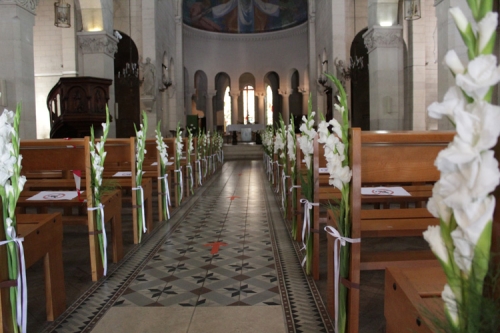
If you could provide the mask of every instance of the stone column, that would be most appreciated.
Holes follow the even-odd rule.
[[[363,36],[369,54],[370,100],[370,130],[402,130],[404,127],[404,84],[403,61],[403,49],[402,26],[398,25],[386,27],[382,27],[375,25],[366,32]]]
[[[309,5],[308,12],[308,22],[309,26],[308,33],[309,63],[309,89],[311,94],[312,102],[312,106],[313,110],[317,110],[319,105],[316,97],[317,87],[315,83],[318,79],[318,74],[317,69],[318,63],[318,59],[316,47],[316,31],[315,12],[316,14],[315,3],[317,1],[308,1]],[[307,105],[309,98],[309,93],[306,97],[306,108],[303,110],[304,114],[307,114]]]
[[[113,36],[104,31],[90,32],[77,32],[78,43],[79,47],[82,51],[83,57],[83,69],[79,72],[84,76],[90,76],[110,79],[114,81],[114,55],[117,51],[117,44],[118,40]],[[114,85],[113,83],[109,89],[109,95],[108,106],[110,115],[114,115],[115,98]],[[114,121],[110,123],[109,137],[116,137],[116,122]]]
[[[172,100],[174,103],[173,107],[170,112],[171,114],[171,126],[176,126],[178,120],[184,123],[186,119],[184,110],[187,109],[191,110],[191,99],[189,99],[188,103],[183,109],[182,105],[185,100],[184,85],[179,83],[184,82],[183,44],[182,23],[182,5],[178,4],[178,13],[175,17],[175,72],[173,81],[178,83],[177,86],[176,93]]]
[[[309,95],[309,91],[304,87],[298,87],[298,91],[302,94],[302,113],[303,115],[307,115],[308,109]]]
[[[33,42],[33,29],[35,22],[35,12],[37,1],[0,1],[0,79],[5,81],[4,89],[2,89],[3,102],[0,98],[1,109],[7,108],[9,110],[15,110],[17,103],[22,102],[22,111],[20,127],[20,135],[22,139],[36,139],[36,115],[35,98]]]
[[[213,99],[216,94],[216,91],[209,91],[205,93],[206,101],[206,108],[205,112],[206,122],[207,131],[213,132],[214,130],[214,120],[213,103]]]
[[[267,124],[265,108],[265,92],[259,91],[255,93],[258,99],[258,117],[257,119],[259,124]]]
[[[230,93],[231,99],[231,113],[232,115],[231,120],[231,124],[237,124],[238,120],[239,109],[238,108],[238,97],[240,96],[240,92],[238,91],[237,93],[233,93],[233,92]]]
[[[183,112],[187,115],[191,115],[192,113],[192,96],[194,95],[195,91],[195,89],[193,88],[187,88],[184,92],[184,100],[185,112]]]
[[[289,109],[289,98],[291,91],[286,89],[279,89],[278,92],[282,97],[282,115],[285,125],[288,125],[290,116]]]

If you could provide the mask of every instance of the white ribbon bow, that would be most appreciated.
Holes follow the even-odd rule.
[[[339,246],[345,246],[346,242],[353,243],[360,243],[362,239],[358,238],[354,239],[341,236],[337,229],[336,229],[331,226],[326,226],[324,229],[327,233],[335,238],[334,245],[334,292],[335,314],[335,332],[338,332],[338,304],[339,290],[340,268],[340,251],[338,250]]]
[[[170,218],[169,209],[169,205],[171,205],[170,201],[170,197],[168,181],[167,176],[168,178],[168,174],[166,174],[162,177],[158,177],[159,180],[163,180],[165,187],[165,191],[167,192],[162,195],[165,195],[167,200],[166,203],[167,216],[169,220]]]
[[[26,333],[27,323],[27,294],[26,271],[24,249],[22,242],[24,241],[24,238],[17,238],[14,227],[8,227],[6,231],[9,235],[11,239],[9,240],[0,241],[0,246],[13,242],[16,244],[19,250],[20,265],[16,279],[18,288],[16,305],[17,309],[17,314],[16,316],[17,324],[21,329],[21,333]]]
[[[187,163],[186,168],[189,168],[190,180],[191,180],[190,187],[191,191],[193,188],[193,183],[194,185],[193,176],[192,167],[189,163],[188,165]]]
[[[319,203],[312,203],[310,202],[306,199],[301,199],[300,202],[304,204],[303,214],[304,214],[303,222],[302,235],[302,240],[303,246],[301,250],[305,249],[306,245],[305,241],[306,232],[307,230],[307,235],[309,238],[310,232],[310,211],[313,207],[314,206],[319,206]],[[301,264],[303,267],[307,259],[307,255],[305,255]]]
[[[182,200],[183,196],[183,181],[182,170],[180,169],[176,170],[174,170],[174,172],[178,172],[180,175],[180,191],[181,189],[180,194],[180,200]]]
[[[201,164],[200,160],[197,160],[194,162],[198,164],[199,180],[199,185],[202,186],[202,177]]]
[[[132,190],[140,190],[141,194],[141,205],[142,219],[143,233],[146,233],[147,229],[146,228],[145,211],[144,202],[144,191],[141,185],[137,185],[139,186],[132,188]]]
[[[97,207],[91,207],[87,209],[90,211],[100,210],[101,214],[101,230],[103,237],[103,275],[106,276],[107,272],[107,250],[106,252],[107,246],[107,239],[105,227],[104,210],[104,206],[101,202]]]

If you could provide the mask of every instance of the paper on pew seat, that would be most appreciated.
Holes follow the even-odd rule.
[[[325,174],[329,173],[328,170],[328,168],[318,168],[318,172],[321,174]]]
[[[166,164],[167,166],[172,165],[175,163],[173,162],[167,162]]]
[[[158,162],[154,162],[150,165],[153,166],[159,165],[158,164]]]
[[[78,195],[77,191],[43,191],[27,199],[28,200],[44,201],[63,200],[71,200],[77,197]],[[79,192],[83,194],[83,191]]]
[[[411,194],[407,192],[404,188],[400,187],[362,187],[361,190],[361,194],[364,195],[383,195],[388,196],[386,195],[397,196],[411,196]]]
[[[131,177],[132,175],[131,171],[120,171],[122,172],[118,172],[113,175],[113,177]],[[141,172],[144,174],[145,172],[146,171]]]

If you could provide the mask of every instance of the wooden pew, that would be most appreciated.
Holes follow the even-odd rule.
[[[441,177],[434,164],[438,153],[447,146],[453,138],[454,132],[363,132],[358,128],[352,128],[350,132],[350,162],[352,170],[352,177],[350,193],[350,202],[351,238],[379,237],[383,239],[389,237],[421,236],[429,225],[435,225],[439,222],[425,209],[415,205],[404,208],[377,210],[366,206],[368,202],[373,203],[381,199],[390,204],[392,200],[399,202],[412,200],[418,202],[425,200],[424,193],[431,194],[430,186]],[[352,285],[348,292],[348,332],[357,332],[359,324],[359,287],[361,270],[380,270],[389,267],[427,267],[436,264],[435,256],[430,250],[408,251],[361,252],[361,243],[350,244],[350,270],[347,284]],[[424,187],[427,191],[416,191],[421,197],[405,197],[367,198],[361,195],[361,186],[410,184],[409,189]],[[333,268],[333,237],[328,237],[328,308],[333,318],[334,312],[333,304],[334,299],[333,290],[334,281]],[[334,215],[329,211],[328,224],[336,226]],[[415,183],[420,184],[411,187]]]
[[[436,264],[435,266],[412,268],[387,267],[385,281],[384,313],[386,320],[386,333],[412,332],[419,333],[429,333],[437,331],[432,321],[437,320],[445,321],[444,306],[441,296],[446,280],[445,274],[440,266]]]
[[[131,196],[133,219],[133,226],[134,242],[136,245],[139,241],[139,233],[143,230],[139,230],[138,221],[138,217],[139,211],[136,205],[136,198],[141,195],[140,191],[132,189],[137,187],[136,178],[136,166],[135,137],[122,139],[118,138],[107,138],[104,149],[107,153],[104,166],[104,172],[103,177],[109,180],[124,190],[131,192]],[[143,188],[144,198],[143,209],[145,209],[145,216],[147,232],[153,231],[152,196],[152,185],[153,179],[157,179],[157,173],[146,170],[144,170],[141,187]],[[113,176],[118,172],[130,172],[132,176],[122,177],[117,177]]]
[[[24,238],[23,242],[26,270],[39,260],[43,259],[45,279],[45,291],[47,320],[52,321],[65,311],[66,307],[64,276],[62,253],[62,244],[63,236],[61,214],[19,214],[16,216],[18,236]],[[2,306],[0,306],[0,328],[9,321],[7,311],[2,311],[2,309],[7,310],[4,305],[9,296],[8,288],[0,288],[0,297],[2,300]],[[3,245],[0,249],[0,281],[8,281],[6,254],[5,248]],[[5,234],[1,233],[0,239],[5,240]],[[27,273],[29,276],[29,269]]]
[[[29,191],[30,187],[37,188],[44,188],[55,190],[60,185],[63,190],[68,190],[68,182],[73,183],[72,187],[74,191],[74,180],[66,179],[28,179],[25,189],[21,194],[17,205],[20,211],[24,212],[27,208],[32,207],[36,209],[38,213],[47,213],[49,208],[63,209],[62,224],[87,225],[90,249],[90,257],[92,280],[96,281],[103,275],[103,264],[101,260],[96,223],[94,211],[87,210],[92,207],[93,191],[85,191],[83,197],[70,200],[27,200],[38,192]],[[70,170],[87,170],[87,174],[90,174],[90,158],[89,137],[81,139],[63,140],[65,139],[22,140],[20,146],[20,152],[23,157],[22,164],[22,173],[59,170],[66,172]],[[113,262],[118,262],[123,256],[121,213],[122,204],[120,190],[111,190],[102,196],[101,201],[104,207],[105,223],[110,223],[113,255]],[[91,180],[89,176],[82,179],[86,184],[82,186],[86,189],[91,189]],[[72,214],[74,209],[78,210],[77,214]]]

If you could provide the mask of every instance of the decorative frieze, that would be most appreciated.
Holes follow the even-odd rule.
[[[401,47],[403,43],[402,34],[402,26],[382,27],[375,26],[370,29],[363,35],[364,41],[369,53],[373,50],[380,47],[385,48],[394,48]]]
[[[37,5],[38,5],[39,1],[40,0],[15,0],[16,4],[35,14]]]
[[[108,55],[113,58],[118,49],[117,45],[118,41],[116,38],[110,35],[105,32],[82,32],[77,34],[78,38],[78,43],[80,48],[84,54],[90,54],[103,53]]]

